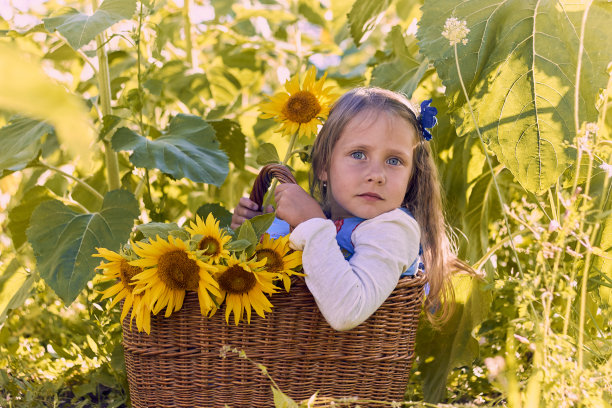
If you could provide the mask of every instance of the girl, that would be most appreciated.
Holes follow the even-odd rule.
[[[393,290],[402,274],[414,274],[422,259],[427,271],[430,291],[424,304],[430,320],[439,322],[448,319],[453,295],[449,284],[450,270],[470,270],[452,253],[443,216],[439,182],[428,141],[432,135],[426,130],[435,124],[435,109],[423,104],[420,115],[407,99],[398,93],[378,88],[357,88],[343,95],[334,105],[313,146],[310,185],[312,196],[296,184],[281,184],[275,189],[276,215],[293,228],[290,238],[291,247],[302,251],[306,283],[327,322],[336,330],[347,330],[360,324],[376,311]],[[257,205],[243,197],[233,215],[232,228],[260,213]]]

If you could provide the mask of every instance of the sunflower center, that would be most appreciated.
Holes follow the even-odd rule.
[[[199,268],[196,262],[188,257],[188,254],[183,250],[176,250],[163,254],[158,261],[158,272],[161,280],[169,287],[176,290],[189,290],[194,291],[198,289],[199,283]]]
[[[141,268],[136,266],[130,265],[126,260],[122,260],[119,268],[121,281],[126,289],[127,289],[131,292],[133,288],[132,278],[143,270]]]
[[[220,252],[220,246],[218,241],[213,237],[207,237],[203,238],[199,243],[198,248],[201,250],[205,250],[204,254],[210,256],[217,256]]]
[[[240,265],[235,265],[228,268],[219,278],[219,285],[221,289],[231,294],[239,294],[246,293],[252,289],[256,285],[256,280],[253,274],[244,270]]]
[[[286,116],[290,121],[298,123],[308,123],[317,116],[321,110],[321,107],[316,97],[311,92],[305,91],[299,91],[291,96],[284,105],[282,109],[282,114]]]
[[[281,258],[277,252],[267,248],[256,250],[257,259],[260,260],[265,258],[267,259],[266,264],[266,268],[268,272],[281,272],[284,268],[284,264]]]

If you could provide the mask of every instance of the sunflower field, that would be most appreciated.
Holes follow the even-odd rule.
[[[455,314],[440,328],[421,320],[417,334],[415,359],[403,402],[380,395],[377,406],[611,407],[612,391],[612,2],[602,0],[91,0],[0,0],[0,407],[131,407],[122,339],[122,322],[129,313],[135,330],[148,332],[151,314],[170,315],[181,308],[186,291],[196,291],[203,315],[221,314],[228,325],[245,324],[275,312],[266,295],[291,289],[291,280],[300,275],[300,256],[286,245],[263,234],[274,218],[266,214],[231,231],[231,211],[250,190],[261,167],[273,163],[288,163],[298,183],[307,189],[310,146],[335,97],[356,86],[378,86],[404,93],[417,103],[430,98],[439,115],[431,139],[444,191],[445,209],[460,256],[478,272],[473,276],[456,275],[453,282],[456,298]],[[309,401],[293,401],[271,380],[275,407],[313,406],[316,395]],[[372,403],[337,394],[324,406],[368,406]],[[243,350],[220,350],[244,358]]]

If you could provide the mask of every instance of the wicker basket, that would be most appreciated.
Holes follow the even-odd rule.
[[[265,366],[282,391],[296,400],[307,399],[318,390],[321,397],[357,397],[368,399],[402,400],[414,354],[414,344],[426,278],[421,276],[403,278],[387,300],[366,322],[349,331],[338,332],[330,328],[320,313],[303,280],[294,278],[290,293],[280,291],[272,296],[273,311],[264,319],[254,315],[250,325],[242,323],[238,326],[226,323],[222,310],[209,319],[201,315],[196,292],[187,292],[182,310],[165,319],[161,313],[151,318],[151,335],[129,329],[129,317],[123,322],[123,342],[131,399],[134,407],[222,407],[226,404],[232,407],[273,407],[271,383],[256,365],[230,352],[225,359],[220,350],[225,346],[243,350],[250,359]]]

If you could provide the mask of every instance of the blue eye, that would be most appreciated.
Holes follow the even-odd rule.
[[[356,152],[351,153],[351,157],[355,158],[353,159],[361,160],[365,158],[365,157],[364,153],[360,151],[356,151]]]
[[[389,158],[387,161],[387,163],[394,166],[401,165],[402,163],[400,159],[396,158]]]

